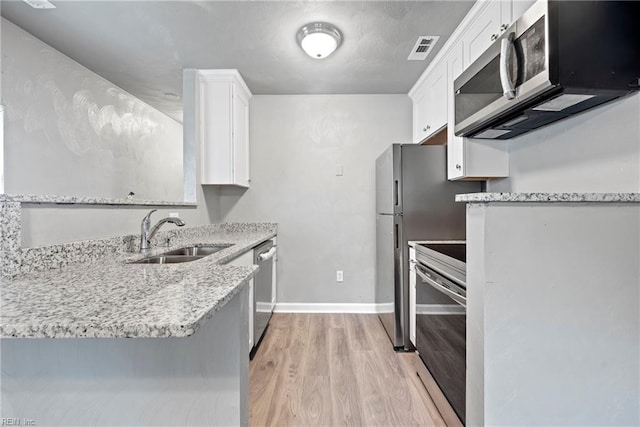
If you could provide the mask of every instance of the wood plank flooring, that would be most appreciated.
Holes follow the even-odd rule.
[[[277,313],[272,316],[269,328],[257,353],[250,365],[250,426],[446,426],[416,374],[412,361],[413,353],[395,353],[377,316],[365,314],[289,314]]]

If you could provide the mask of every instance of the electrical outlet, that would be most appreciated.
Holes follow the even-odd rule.
[[[179,218],[179,213],[177,212],[173,212],[169,214],[169,217],[175,218]]]
[[[341,270],[337,270],[336,275],[336,281],[339,282],[343,282],[344,278],[343,275],[343,271]]]

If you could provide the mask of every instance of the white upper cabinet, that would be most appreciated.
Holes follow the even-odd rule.
[[[416,87],[414,93],[410,95],[413,102],[413,142],[417,144],[421,142],[426,137],[427,133],[426,121],[429,99],[426,82],[423,81],[420,85]]]
[[[487,2],[484,9],[470,24],[465,30],[463,38],[464,52],[464,63],[468,65],[474,61],[499,37],[501,22],[502,2],[498,0]]]
[[[427,110],[428,115],[427,120],[427,124],[430,128],[429,136],[434,133],[444,128],[447,124],[447,106],[448,102],[447,79],[447,61],[442,61],[435,66],[429,80],[429,92],[431,101]]]
[[[454,136],[455,111],[454,98],[454,80],[474,61],[516,20],[533,4],[536,0],[488,0],[476,3],[472,9],[452,35],[409,93],[413,103],[413,143],[419,143],[432,136],[447,125],[447,164],[448,178],[452,180],[460,179],[481,180],[509,176],[508,141],[468,139]]]
[[[447,85],[447,62],[441,61],[436,66],[432,67],[432,71],[417,85],[412,90],[409,94],[413,102],[413,143],[420,143],[434,134],[443,128],[447,125],[447,102],[448,98]]]
[[[465,50],[464,59],[466,64],[469,64],[479,57],[497,38],[535,2],[535,0],[489,0],[486,4],[486,6],[473,22],[465,29],[464,42]]]
[[[249,172],[249,100],[252,95],[242,78],[237,70],[198,70],[197,86],[198,108],[197,121],[198,137],[200,141],[202,164],[201,163],[202,184],[215,185],[228,185],[244,187],[249,187],[250,177]]]
[[[531,7],[536,0],[512,0],[514,1],[503,2],[510,8],[503,13],[503,20],[505,19],[507,14],[510,14],[510,18],[509,22],[502,22],[508,24],[509,24],[515,21],[521,17],[525,11]]]

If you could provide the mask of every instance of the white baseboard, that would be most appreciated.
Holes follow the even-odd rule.
[[[274,309],[274,304],[272,303],[258,302],[256,302],[256,311],[261,312],[267,312],[272,311],[273,307]]]
[[[282,313],[369,313],[373,314],[382,313],[393,312],[393,303],[375,304],[377,303],[277,303],[273,312]]]

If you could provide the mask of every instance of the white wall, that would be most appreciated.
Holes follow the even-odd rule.
[[[0,24],[2,35],[2,104],[6,105],[4,142],[5,192],[12,194],[66,195],[123,198],[132,190],[139,199],[183,201],[183,125],[138,100],[101,77],[2,18]],[[65,242],[140,233],[140,221],[151,207],[112,207],[97,205],[34,205],[22,205],[22,245],[28,248]],[[177,211],[190,227],[219,221],[218,189],[195,184],[195,197],[199,206],[187,208],[163,208],[153,215],[154,221]],[[102,132],[96,133],[89,112],[99,107],[99,118],[106,118],[105,113],[111,110],[116,114],[102,124]],[[153,129],[146,135],[134,132],[136,122],[151,122]],[[125,125],[118,136],[110,132],[117,123]],[[64,126],[70,126],[71,133],[64,131]],[[92,95],[95,102],[89,102]]]
[[[156,110],[6,20],[2,18],[2,102],[5,106],[5,192],[15,194],[94,196],[124,198],[132,190],[138,199],[183,201],[182,173],[182,128],[181,124]]]
[[[411,103],[407,95],[312,95],[268,96],[252,97],[250,113],[251,189],[245,190],[226,189],[221,191],[220,206],[221,219],[225,221],[278,221],[279,266],[278,302],[293,303],[374,303],[375,296],[375,160],[390,143],[411,141]],[[344,283],[336,283],[336,270],[344,270]],[[343,176],[336,176],[336,165],[343,165]]]
[[[510,151],[510,178],[488,182],[488,191],[525,192],[640,192],[640,93],[621,99],[513,139],[508,142]]]
[[[544,410],[528,412],[533,401],[539,409],[541,399],[533,399],[523,393],[520,399],[505,399],[504,395],[515,395],[509,391],[501,390],[495,393],[499,375],[509,363],[522,366],[522,362],[509,347],[514,343],[513,335],[501,338],[495,333],[488,342],[477,341],[483,334],[470,328],[468,348],[475,348],[469,360],[468,389],[477,391],[467,405],[467,421],[474,420],[478,423],[509,424],[524,418],[539,424],[559,424],[592,422],[598,424],[637,424],[638,411],[640,320],[637,309],[640,305],[638,248],[640,244],[637,210],[601,206],[592,208],[591,223],[587,223],[586,208],[571,210],[569,216],[535,217],[526,219],[524,213],[513,220],[517,224],[527,222],[529,234],[537,220],[546,229],[561,217],[565,222],[556,234],[543,243],[536,244],[534,239],[513,239],[518,254],[525,246],[532,247],[538,259],[550,250],[556,254],[564,244],[561,266],[578,265],[570,275],[574,280],[562,280],[562,291],[571,293],[572,297],[563,299],[557,295],[542,298],[554,309],[535,303],[532,318],[542,320],[568,313],[571,321],[586,320],[577,328],[585,336],[588,350],[582,354],[607,360],[581,372],[575,362],[568,370],[561,364],[565,376],[575,376],[561,380],[560,395],[572,396],[568,403],[556,398],[557,408],[542,404]],[[640,94],[633,95],[510,140],[510,178],[488,182],[487,192],[640,192]],[[584,250],[595,252],[586,258],[596,260],[596,271],[608,255],[622,263],[618,268],[603,270],[615,284],[616,292],[612,293],[610,287],[585,293],[585,278],[575,274],[587,271],[592,264],[584,261]],[[476,242],[477,253],[487,253],[487,244],[480,235],[487,233],[483,220],[468,214],[468,253],[473,252],[472,242]],[[508,309],[487,310],[483,305],[475,308],[469,305],[467,318],[476,317],[469,325],[485,324],[487,313],[497,316],[509,316]],[[539,270],[516,266],[509,276],[531,281],[532,273]],[[623,221],[612,218],[611,210],[618,215],[628,211],[637,217]],[[572,241],[563,237],[564,230],[572,230],[577,235]],[[474,274],[482,283],[485,279],[483,266]],[[576,359],[584,365],[588,358],[577,351]],[[480,260],[469,260],[468,265],[470,272]],[[535,352],[524,351],[534,357],[534,364],[541,360]],[[512,283],[511,305],[518,287]],[[492,374],[492,364],[501,358],[500,364]],[[567,407],[572,412],[569,419],[562,413]],[[486,278],[488,284],[497,284],[495,278]],[[605,395],[608,400],[594,394],[612,391]],[[578,303],[575,307],[561,303],[568,301]],[[571,326],[571,322],[557,321],[559,325]],[[508,371],[510,379],[523,380]],[[489,382],[476,376],[483,372]],[[544,281],[537,283],[534,276],[531,289]],[[544,396],[554,397],[553,393],[545,392]],[[496,232],[494,237],[509,235]],[[589,319],[597,319],[596,323],[588,324]],[[493,348],[482,348],[489,342]],[[574,387],[569,392],[561,387]],[[547,335],[544,342],[553,342]],[[538,372],[532,368],[527,375]],[[541,414],[548,418],[541,422]],[[543,372],[550,372],[548,365]],[[575,295],[584,300],[584,305]]]
[[[37,247],[60,243],[127,235],[140,233],[140,224],[142,219],[153,207],[134,206],[76,205],[54,205],[50,204],[40,205],[35,204],[27,205],[23,204],[22,213],[22,246],[27,247]],[[198,207],[184,207],[158,208],[158,212],[154,213],[152,217],[152,224],[171,213],[177,213],[186,223],[186,227],[192,227],[211,223],[220,222],[218,207],[218,188],[203,188],[198,184],[197,193]],[[171,224],[165,224],[161,231],[169,230],[175,226]]]

